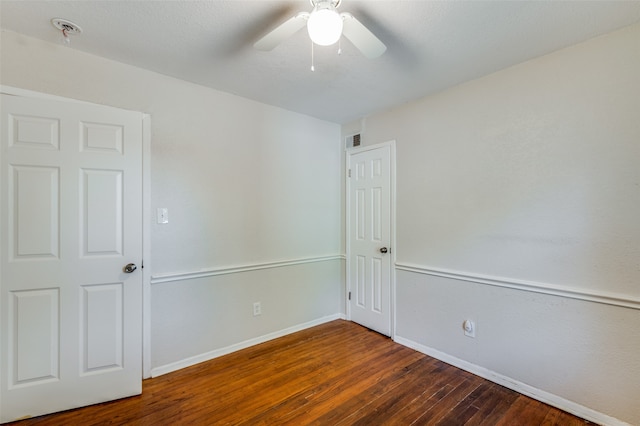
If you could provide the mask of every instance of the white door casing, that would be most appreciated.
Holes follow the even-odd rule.
[[[0,283],[0,422],[63,410],[141,393],[142,278],[141,269],[126,274],[122,267],[130,262],[142,266],[142,114],[102,106],[3,95],[1,100],[0,207],[1,260]]]
[[[347,151],[347,270],[349,299],[348,304],[348,317],[353,321],[387,336],[393,336],[393,291],[393,223],[394,215],[393,202],[394,142]]]

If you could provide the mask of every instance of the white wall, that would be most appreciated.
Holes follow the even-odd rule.
[[[151,329],[152,367],[178,366],[187,359],[199,359],[240,343],[343,314],[343,262],[340,258],[341,163],[340,126],[322,121],[56,45],[8,32],[2,32],[1,84],[148,113],[151,117],[151,242],[152,262],[146,262],[154,278],[151,293]],[[169,209],[169,225],[155,225],[155,210],[158,206]],[[263,314],[255,319],[252,314],[252,303],[261,300]],[[209,271],[199,278],[192,278],[192,273]],[[274,269],[274,262],[286,262]],[[239,265],[250,271],[238,270]]]
[[[516,386],[587,416],[611,423],[613,418],[640,425],[640,133],[640,25],[635,25],[499,72],[343,127],[343,135],[362,130],[363,145],[397,140],[397,337],[400,341]],[[477,321],[477,338],[464,337],[461,324],[466,317]]]

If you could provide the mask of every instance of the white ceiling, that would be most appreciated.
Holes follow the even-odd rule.
[[[50,25],[50,19],[56,17],[72,20],[83,28],[82,34],[71,39],[73,48],[248,98],[338,123],[344,123],[444,89],[633,23],[640,21],[640,1],[567,1],[549,0],[433,1],[343,0],[339,12],[350,12],[380,38],[389,48],[382,58],[367,60],[347,40],[342,42],[342,55],[338,56],[335,47],[315,48],[315,73],[310,70],[310,42],[304,28],[271,52],[256,51],[252,46],[262,35],[299,11],[311,11],[309,0],[153,1],[64,1],[0,0],[1,28],[56,42],[60,33]]]

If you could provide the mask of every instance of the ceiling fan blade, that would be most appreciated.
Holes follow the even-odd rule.
[[[273,30],[264,36],[254,44],[254,47],[259,50],[266,51],[270,51],[286,39],[291,36],[303,27],[308,19],[309,13],[305,12],[301,12],[284,22]]]
[[[343,35],[349,39],[367,58],[372,59],[381,56],[386,50],[386,46],[370,31],[361,23],[349,13],[341,13],[343,20]]]

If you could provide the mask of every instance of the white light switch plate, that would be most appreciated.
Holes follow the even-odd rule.
[[[168,213],[168,209],[166,208],[158,208],[157,211],[157,223],[160,224],[166,224],[169,222]]]

